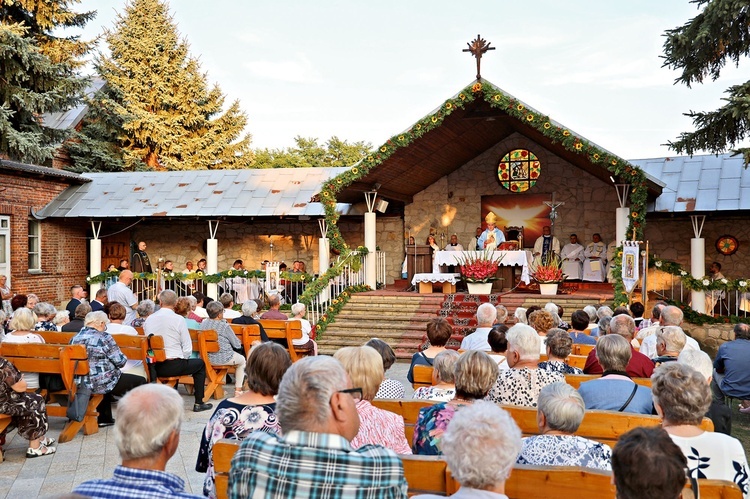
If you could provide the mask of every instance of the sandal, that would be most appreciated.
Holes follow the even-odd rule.
[[[28,458],[33,458],[53,454],[57,451],[55,447],[48,447],[40,443],[40,446],[35,449],[30,447],[27,449],[26,456]]]
[[[46,447],[49,447],[53,445],[56,441],[56,439],[51,437],[48,437],[44,439],[39,442]]]

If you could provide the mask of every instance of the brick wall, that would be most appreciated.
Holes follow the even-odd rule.
[[[15,174],[0,173],[0,215],[10,217],[10,228],[11,232],[10,245],[11,289],[15,293],[36,293],[42,301],[47,301],[58,306],[69,299],[69,287],[75,283],[84,283],[88,265],[86,227],[84,222],[68,222],[56,220],[44,220],[40,221],[41,237],[41,273],[30,273],[28,269],[28,222],[31,211],[41,209],[67,187],[69,183]]]

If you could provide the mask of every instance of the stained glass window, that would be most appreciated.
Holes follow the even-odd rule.
[[[534,186],[541,173],[541,165],[539,159],[531,152],[525,149],[515,149],[506,154],[501,160],[498,167],[498,176],[503,187],[515,193],[525,192],[530,188]]]

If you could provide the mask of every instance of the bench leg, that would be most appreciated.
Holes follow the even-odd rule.
[[[64,443],[72,440],[83,427],[84,435],[89,435],[98,433],[98,412],[95,410],[103,398],[103,394],[93,394],[90,399],[84,420],[80,422],[69,420],[68,421],[60,434],[58,440],[59,443]]]

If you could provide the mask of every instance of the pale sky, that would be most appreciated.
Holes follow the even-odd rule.
[[[681,25],[699,12],[688,0],[572,1],[526,0],[476,0],[469,2],[430,0],[329,1],[171,0],[169,5],[180,31],[212,83],[218,83],[230,102],[237,98],[248,117],[248,131],[253,135],[253,147],[292,147],[295,135],[325,140],[334,135],[350,141],[365,140],[377,146],[407,128],[474,80],[476,72],[475,59],[461,50],[479,34],[497,48],[482,58],[482,77],[602,147],[628,160],[675,155],[662,145],[693,126],[683,112],[713,110],[720,105],[725,88],[750,79],[750,63],[725,69],[720,80],[692,87],[672,84],[678,74],[660,66],[664,31]],[[122,12],[126,0],[83,0],[77,10],[98,10],[98,15],[85,29],[84,36],[90,38],[113,26],[116,12]]]

